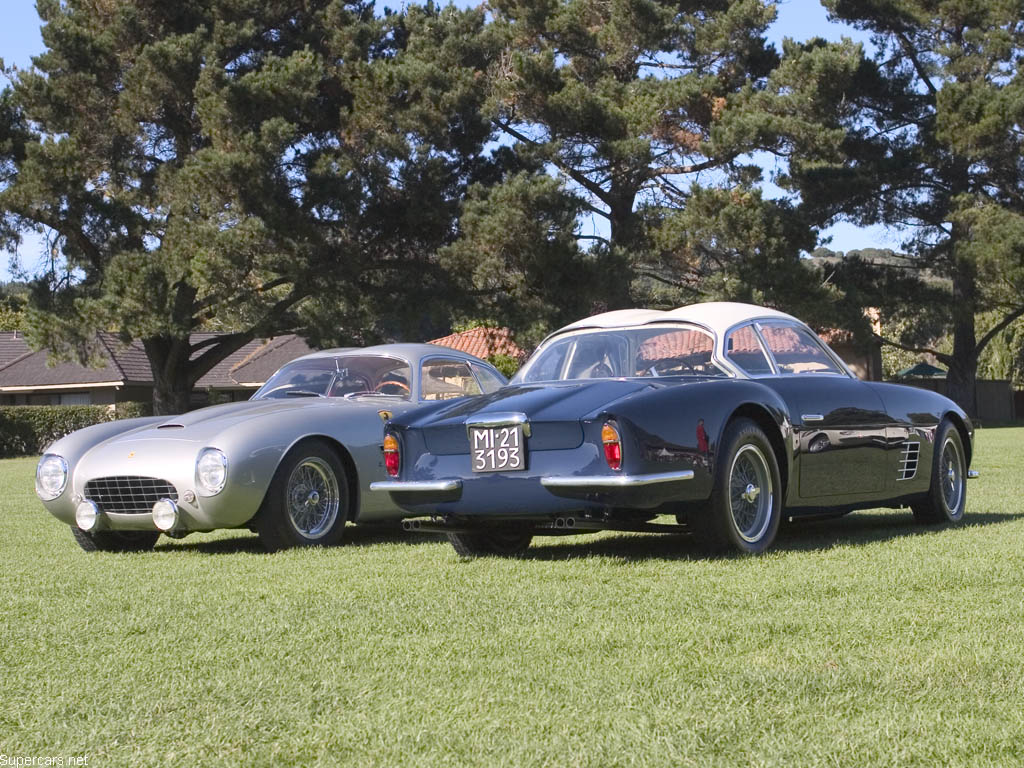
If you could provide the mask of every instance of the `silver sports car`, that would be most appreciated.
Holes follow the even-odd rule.
[[[95,425],[75,432],[52,444],[38,462],[35,489],[47,510],[71,527],[76,540],[87,551],[132,551],[153,548],[161,532],[176,538],[195,531],[247,527],[257,532],[267,550],[339,542],[347,522],[376,522],[403,515],[384,494],[369,494],[369,483],[386,478],[382,441],[384,421],[426,403],[496,391],[506,380],[495,368],[474,356],[424,343],[319,351],[283,365],[249,401],[208,407],[179,416],[132,419]]]

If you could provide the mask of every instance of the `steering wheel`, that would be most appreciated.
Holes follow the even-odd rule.
[[[378,383],[379,384],[372,390],[380,394],[391,395],[409,395],[411,392],[409,385],[401,381],[389,379]],[[392,388],[398,389],[400,391],[387,391]]]

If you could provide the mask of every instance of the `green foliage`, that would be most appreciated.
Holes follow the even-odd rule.
[[[144,402],[123,402],[112,407],[103,405],[49,406],[0,406],[0,455],[5,457],[37,454],[42,452],[49,444],[74,431],[94,424],[116,420],[152,415],[152,405]]]
[[[518,370],[521,367],[522,361],[515,357],[505,354],[494,354],[487,357],[486,359],[507,378],[511,378]]]
[[[1024,46],[1024,3],[981,0],[935,3],[924,0],[824,0],[833,17],[870,32],[876,55],[852,68],[834,68],[830,84],[820,89],[821,119],[831,132],[842,130],[843,139],[835,148],[804,143],[792,159],[787,183],[800,191],[808,216],[825,221],[841,217],[860,224],[884,223],[898,228],[908,236],[904,248],[922,268],[948,282],[947,298],[935,305],[952,340],[951,351],[931,350],[949,368],[950,394],[970,412],[974,407],[974,379],[980,354],[1001,330],[1024,313],[1024,223],[1024,199],[1019,195],[1024,174],[1024,134],[1019,130],[1024,109],[1024,74],[1019,65]],[[998,311],[997,321],[980,334],[977,319],[985,311]],[[794,65],[817,54],[814,45],[792,50]]]
[[[316,343],[361,342],[418,334],[424,324],[442,324],[452,292],[433,254],[453,237],[458,206],[468,184],[487,174],[492,163],[480,152],[492,129],[475,108],[479,83],[449,75],[448,59],[473,53],[441,44],[426,56],[403,53],[410,40],[429,39],[439,21],[480,28],[483,12],[415,8],[400,16],[374,17],[372,4],[337,0],[256,3],[222,0],[199,4],[43,0],[39,5],[46,48],[33,69],[12,74],[13,90],[0,101],[0,209],[5,211],[1,235],[42,226],[54,232],[56,260],[36,282],[30,319],[31,341],[65,356],[82,356],[87,341],[100,328],[142,340],[154,369],[156,407],[162,411],[183,411],[195,380],[253,337],[302,330]],[[189,333],[215,325],[237,331],[192,347]]]
[[[762,199],[751,187],[761,176],[749,157],[753,151],[787,152],[789,131],[811,132],[815,115],[804,121],[792,105],[805,99],[769,91],[770,74],[778,62],[777,52],[765,43],[764,32],[776,15],[769,2],[710,3],[698,7],[661,0],[594,2],[587,0],[503,0],[492,4],[495,21],[485,32],[498,43],[485,75],[490,94],[486,107],[522,165],[533,166],[532,174],[510,175],[467,209],[458,250],[493,252],[500,237],[503,251],[524,254],[537,245],[536,267],[554,295],[590,297],[589,312],[635,305],[672,305],[703,298],[760,296],[768,303],[797,311],[802,304],[821,307],[813,275],[799,267],[799,250],[814,247],[813,230],[790,204]],[[508,295],[507,285],[519,277],[519,270],[505,271],[509,258],[480,259],[474,281],[477,294]],[[576,309],[552,301],[527,280],[519,283],[507,312],[523,307],[523,292],[570,316]],[[585,214],[602,222],[596,232],[579,232],[579,223]],[[577,243],[557,239],[573,231],[589,246],[583,261]],[[560,290],[566,272],[580,281],[573,294]],[[531,228],[509,222],[504,207],[510,205]],[[778,118],[773,122],[762,117],[774,105]],[[559,183],[536,174],[556,173]]]
[[[24,331],[28,325],[25,311],[27,300],[27,293],[20,285],[0,283],[0,331]]]
[[[1016,389],[1024,389],[1024,321],[1018,320],[994,337],[980,355],[978,367],[979,378],[1009,380]],[[985,313],[979,319],[979,325],[983,330],[995,324],[998,319],[998,313]]]
[[[609,258],[582,251],[576,240],[576,221],[583,203],[565,191],[561,182],[547,175],[523,172],[494,187],[475,185],[465,203],[460,222],[462,238],[439,252],[439,260],[461,284],[466,295],[474,298],[472,310],[517,330],[526,343],[536,343],[551,330],[600,309],[594,297],[602,295],[600,284],[614,277]]]

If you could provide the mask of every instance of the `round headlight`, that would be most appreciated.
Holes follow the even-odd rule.
[[[82,530],[87,532],[92,531],[97,528],[100,520],[100,514],[98,506],[92,500],[84,500],[77,505],[75,518],[77,526]]]
[[[152,517],[155,525],[162,531],[170,531],[178,524],[178,510],[176,504],[170,499],[164,498],[157,501],[152,508]]]
[[[68,464],[61,456],[54,454],[44,454],[37,465],[36,478],[36,493],[42,500],[47,501],[55,499],[61,495],[65,489],[68,477]]]
[[[195,477],[197,485],[201,495],[212,496],[223,490],[227,477],[227,459],[223,452],[215,448],[204,448],[197,456]]]

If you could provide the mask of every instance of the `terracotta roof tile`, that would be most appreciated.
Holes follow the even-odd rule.
[[[451,348],[485,359],[493,354],[501,354],[510,356],[521,360],[527,355],[512,339],[509,328],[495,328],[477,327],[430,341],[428,343]]]
[[[637,362],[685,358],[700,355],[710,360],[713,345],[711,337],[704,333],[688,329],[681,329],[662,332],[647,339],[641,345],[637,354]]]

